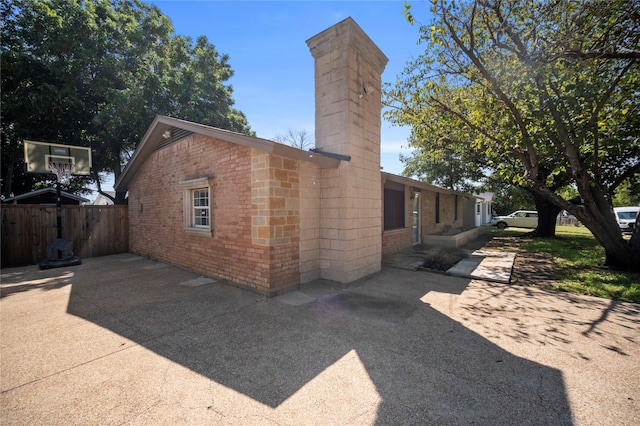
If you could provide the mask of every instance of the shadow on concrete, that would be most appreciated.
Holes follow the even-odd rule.
[[[179,286],[182,271],[142,259],[123,257],[120,268],[101,268],[101,262],[88,263],[75,268],[67,311],[121,335],[164,357],[271,407],[277,407],[349,353],[355,351],[381,399],[377,409],[378,424],[573,424],[561,371],[513,355],[422,302],[423,296],[432,291],[460,294],[470,282],[460,278],[390,269],[348,287],[323,281],[302,288],[306,303],[290,304],[278,298],[270,299],[219,283],[191,287]],[[184,272],[184,281],[194,276]]]
[[[14,269],[7,269],[12,272],[2,273],[2,287],[0,291],[0,299],[12,296],[18,293],[35,290],[55,290],[72,284],[70,278],[74,275],[66,271],[46,270],[36,277],[31,273],[24,272],[20,269],[16,268]]]

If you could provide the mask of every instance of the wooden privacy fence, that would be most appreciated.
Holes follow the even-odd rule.
[[[124,205],[114,206],[62,206],[62,237],[71,244],[75,255],[84,258],[128,252],[128,206]],[[39,205],[2,205],[1,256],[1,267],[9,267],[36,264],[46,258],[48,245],[57,237],[56,207]]]

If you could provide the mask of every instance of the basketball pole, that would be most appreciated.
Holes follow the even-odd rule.
[[[41,261],[39,265],[40,269],[48,269],[52,268],[72,266],[81,264],[81,259],[74,255],[72,247],[69,243],[62,238],[62,215],[61,184],[63,176],[66,183],[71,176],[73,165],[67,170],[58,169],[53,165],[56,163],[50,163],[51,170],[55,172],[57,177],[56,190],[56,215],[57,237],[49,246],[47,252],[47,258]]]
[[[61,195],[61,184],[58,178],[56,188],[56,212],[57,218],[56,216],[57,224],[57,238],[62,239],[62,218]]]
[[[53,173],[57,178],[55,196],[57,237],[48,245],[46,258],[39,263],[40,269],[45,269],[77,265],[81,264],[81,259],[74,255],[72,245],[63,239],[62,226],[62,184],[68,185],[72,176],[76,173],[80,175],[89,175],[91,166],[91,149],[87,147],[76,146],[43,142],[24,140],[24,156],[26,169],[28,173],[48,174]]]

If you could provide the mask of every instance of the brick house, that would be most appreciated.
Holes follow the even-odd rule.
[[[322,278],[344,283],[364,277],[381,270],[381,255],[409,247],[425,235],[440,231],[445,227],[462,228],[462,194],[380,171],[381,75],[388,59],[350,17],[306,41],[315,60],[316,122],[316,149],[305,151],[275,142],[164,116],[156,117],[117,182],[115,188],[129,192],[130,251],[174,264],[271,295],[296,288],[302,283]]]

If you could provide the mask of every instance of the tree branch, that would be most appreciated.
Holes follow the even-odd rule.
[[[442,111],[454,116],[460,120],[471,129],[481,134],[487,138],[501,145],[506,145],[504,141],[494,136],[487,130],[473,123],[462,114],[451,108],[443,102],[438,99],[432,97],[430,98],[431,102],[436,104],[436,107],[441,109]],[[531,172],[527,159],[524,153],[512,148],[507,148],[507,152],[517,157],[521,161],[528,172]]]
[[[455,43],[471,61],[489,84],[510,112],[516,125],[521,133],[524,143],[527,147],[527,158],[523,163],[533,174],[537,175],[539,165],[536,151],[533,148],[530,141],[530,136],[527,129],[522,115],[512,100],[507,96],[496,79],[484,65],[478,56],[461,40],[452,24],[447,17],[447,13],[444,9],[444,5],[440,4],[442,18],[443,22],[447,28],[451,37]]]
[[[619,176],[609,185],[608,190],[609,193],[613,193],[617,189],[619,185],[623,183],[624,181],[640,171],[640,163],[636,163],[636,164],[632,166]]]
[[[591,117],[590,122],[597,122],[597,116],[602,109],[610,98],[615,89],[622,79],[622,78],[629,70],[635,62],[635,60],[630,60],[627,64],[620,72],[612,82],[604,93],[593,112]]]
[[[96,182],[97,188],[97,192],[105,197],[109,199],[115,204],[116,204],[115,199],[114,197],[103,191],[102,191],[101,187],[101,183],[99,175],[96,171],[92,170],[91,173],[94,178]]]

